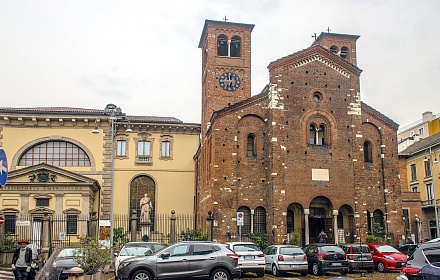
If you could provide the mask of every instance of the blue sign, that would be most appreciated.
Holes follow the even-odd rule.
[[[5,187],[8,175],[8,165],[6,155],[3,149],[0,148],[0,185]]]

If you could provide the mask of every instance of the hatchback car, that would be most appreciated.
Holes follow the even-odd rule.
[[[333,244],[319,243],[310,244],[303,248],[304,251],[307,257],[309,271],[311,271],[313,275],[322,275],[327,272],[340,272],[342,276],[348,274],[348,261],[345,253],[342,248],[337,245]]]
[[[49,279],[52,280],[64,279],[68,279],[68,270],[74,267],[78,267],[78,263],[74,260],[74,255],[75,251],[79,248],[73,247],[66,247],[62,249],[61,250],[55,258],[50,269],[49,274]]]
[[[118,279],[127,280],[144,279],[142,280],[163,279],[184,279],[188,278],[209,279],[219,279],[228,280],[241,276],[240,269],[238,265],[238,256],[222,244],[215,242],[207,242],[185,241],[174,244],[148,256],[136,257],[129,258],[120,262],[118,269]]]
[[[392,246],[385,244],[368,244],[371,253],[373,258],[374,263],[374,267],[380,272],[400,270],[408,259],[408,256],[400,252]]]
[[[436,279],[440,279],[440,242],[430,242],[421,244],[408,259],[404,267],[402,268],[401,273],[397,278],[397,280],[409,280]]]
[[[417,244],[406,244],[402,246],[397,250],[407,255],[408,257],[412,255],[412,254],[419,245]]]
[[[304,276],[308,275],[308,268],[307,257],[304,252],[300,247],[292,245],[271,245],[263,251],[265,259],[265,271],[271,271],[274,276],[279,276],[285,272],[297,272]]]
[[[258,278],[264,276],[265,272],[265,258],[263,253],[257,245],[251,242],[227,242],[226,245],[229,249],[236,253],[239,257],[238,264],[240,268],[242,273],[252,272],[257,274]]]
[[[121,249],[119,253],[114,252],[115,260],[115,267],[118,267],[121,261],[128,258],[135,256],[142,256],[151,254],[167,246],[165,245],[160,243],[154,242],[127,242]],[[117,278],[118,277],[117,273],[117,269],[115,269],[115,277]]]
[[[366,244],[358,243],[351,244],[338,244],[346,253],[349,265],[349,272],[352,272],[354,270],[364,270],[373,271],[374,267],[374,263],[369,248]]]

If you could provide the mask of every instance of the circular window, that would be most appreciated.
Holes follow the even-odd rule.
[[[313,94],[313,98],[315,102],[320,102],[322,99],[322,94],[320,92],[316,92]]]

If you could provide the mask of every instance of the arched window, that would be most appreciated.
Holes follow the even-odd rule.
[[[228,40],[226,36],[226,35],[222,35],[224,34],[218,36],[217,45],[217,55],[220,56],[228,56]]]
[[[345,46],[341,48],[341,52],[340,57],[344,59],[347,59],[349,52],[349,51],[348,47]]]
[[[241,231],[242,235],[246,235],[250,233],[251,223],[250,209],[249,208],[245,206],[241,206],[237,211],[238,212],[243,212],[243,227],[242,225]],[[237,226],[237,236],[239,233],[239,226]]]
[[[254,220],[255,218],[254,227],[254,233],[257,234],[266,234],[266,212],[264,208],[262,207],[257,207],[254,212]]]
[[[337,55],[339,50],[337,46],[336,45],[332,45],[330,48],[330,50],[332,53]]]
[[[130,184],[130,191],[129,195],[130,195],[129,199],[130,203],[130,213],[135,210],[137,217],[137,230],[140,229],[139,225],[141,213],[140,200],[147,194],[151,201],[152,205],[150,213],[150,221],[152,222],[152,226],[151,230],[155,229],[154,228],[155,198],[155,184],[154,180],[150,177],[145,175],[141,175],[133,179]]]
[[[253,134],[249,134],[247,138],[247,154],[246,152],[247,157],[254,157],[256,156],[255,145],[255,135]]]
[[[233,57],[240,57],[241,55],[241,38],[238,36],[233,36],[231,41],[230,50],[230,56]]]
[[[295,232],[294,231],[294,212],[292,210],[288,210],[287,213],[286,217],[287,233]]]
[[[28,149],[21,157],[19,161],[19,166],[31,166],[36,165],[42,163],[46,163],[55,166],[61,167],[65,166],[84,167],[91,166],[90,160],[87,154],[81,148],[76,145],[69,142],[61,141],[47,141],[34,146]]]
[[[375,210],[373,214],[373,218],[375,222],[379,224],[383,229],[384,227],[384,217],[382,211],[378,210]]]
[[[366,141],[365,140],[363,149],[364,153],[364,162],[367,163],[372,163],[372,145],[370,141]]]
[[[310,138],[309,143],[313,145],[322,145],[326,144],[325,141],[325,126],[323,125],[318,126],[314,124],[311,124],[310,127]]]

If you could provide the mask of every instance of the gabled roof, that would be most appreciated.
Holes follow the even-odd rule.
[[[375,109],[364,102],[361,102],[361,107],[362,113],[368,113],[373,116],[377,118],[393,129],[397,130],[399,126],[399,124],[398,124],[391,119],[386,116]]]
[[[432,135],[428,137],[418,141],[411,145],[406,149],[400,152],[398,156],[402,156],[409,157],[420,152],[424,152],[426,149],[431,148],[435,146],[439,146],[440,148],[440,132],[437,133]]]

